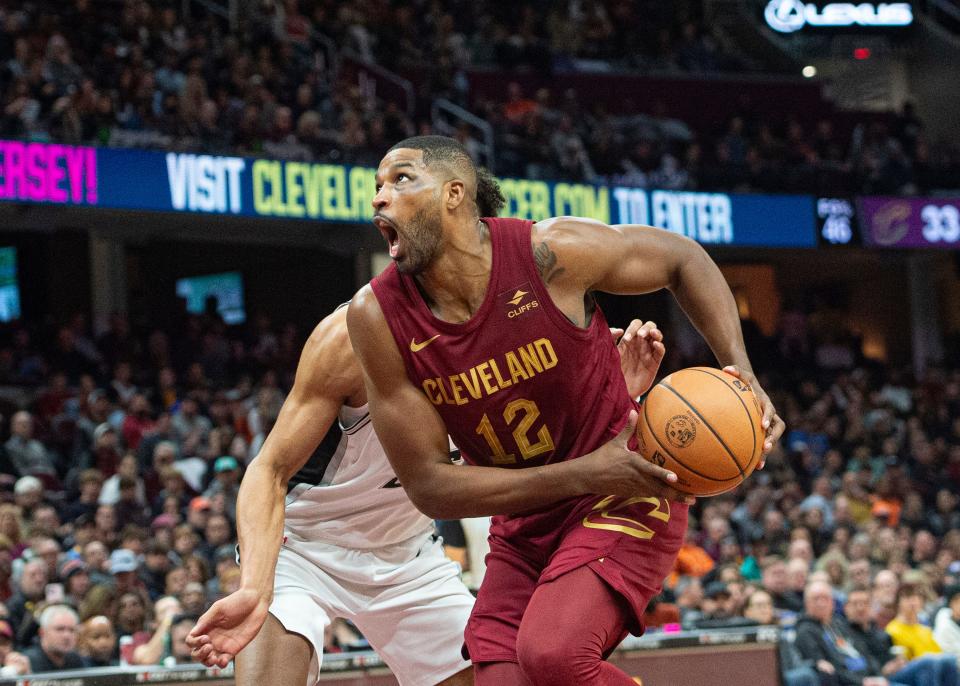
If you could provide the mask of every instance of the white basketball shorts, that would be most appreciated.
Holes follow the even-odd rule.
[[[294,540],[290,535],[281,548],[276,571],[275,592],[270,611],[288,631],[304,636],[315,648],[307,686],[314,686],[318,680],[324,642],[324,629],[337,616],[354,623],[390,668],[402,686],[432,686],[471,665],[461,655],[464,630],[475,599],[460,580],[459,567],[444,555],[441,542],[430,535],[397,545],[370,551],[349,549],[313,541]]]

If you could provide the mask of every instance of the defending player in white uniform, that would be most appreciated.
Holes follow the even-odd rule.
[[[293,388],[260,454],[251,464],[242,482],[237,509],[241,565],[241,589],[214,604],[200,619],[188,638],[195,658],[207,664],[224,666],[236,656],[236,686],[316,684],[322,659],[324,630],[336,616],[352,620],[389,666],[402,686],[472,685],[472,672],[460,652],[473,597],[459,579],[459,568],[444,556],[431,520],[415,509],[400,486],[372,427],[367,411],[363,381],[347,335],[344,307],[339,309],[318,324],[303,350]],[[657,325],[634,320],[620,340],[622,364],[630,392],[640,394],[651,385],[665,351]]]

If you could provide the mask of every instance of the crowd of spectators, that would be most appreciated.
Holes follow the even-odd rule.
[[[720,50],[696,21],[696,1],[687,12],[665,11],[661,3],[580,1],[547,9],[543,3],[334,1],[328,0],[241,2],[239,29],[232,32],[216,13],[184,18],[180,2],[60,0],[56,2],[0,3],[0,135],[63,142],[162,147],[372,164],[391,141],[395,141],[430,123],[413,120],[395,104],[383,103],[334,78],[335,57],[349,55],[422,77],[424,94],[464,95],[466,67],[491,64],[510,69],[543,67],[580,58],[609,60],[622,55],[629,66],[650,58],[663,69],[712,71],[727,65]],[[635,26],[642,24],[659,34],[657,43],[633,40]]]
[[[191,315],[174,338],[159,330],[134,334],[124,317],[115,317],[103,334],[94,337],[82,315],[49,332],[18,326],[0,332],[0,409],[3,439],[0,443],[0,663],[8,674],[123,663],[168,665],[191,661],[184,639],[196,618],[214,601],[238,588],[240,576],[236,560],[236,502],[241,475],[272,427],[291,379],[302,342],[291,325],[275,329],[261,316],[241,335],[232,331],[215,315]],[[327,651],[367,645],[349,626],[339,621],[329,631]]]
[[[557,69],[651,70],[684,73],[749,70],[753,66],[704,25],[701,2],[658,3],[635,0],[573,0],[567,3],[511,2],[339,2],[334,0],[241,2],[239,30],[230,32],[224,19],[205,12],[187,19],[179,2],[60,0],[56,2],[0,3],[0,136],[72,143],[145,147],[373,165],[391,144],[411,134],[432,131],[428,104],[434,96],[447,97],[476,111],[495,128],[494,170],[498,175],[615,182],[671,189],[899,193],[960,186],[960,150],[954,145],[931,144],[909,105],[898,117],[839,131],[830,118],[815,122],[762,120],[745,110],[718,130],[695,130],[656,107],[649,113],[615,117],[599,106],[584,107],[575,91],[524,93],[513,83],[497,99],[480,101],[470,93],[468,69],[481,67],[549,73]],[[338,74],[337,59],[350,57],[377,63],[414,79],[418,97],[414,112]],[[466,126],[456,134],[472,149],[480,145]],[[656,40],[636,40],[638,27]]]
[[[496,135],[497,171],[503,176],[610,183],[671,190],[736,190],[748,192],[807,192],[821,195],[874,194],[915,194],[943,188],[960,188],[960,147],[953,144],[931,145],[912,103],[907,102],[896,116],[867,119],[843,131],[828,117],[806,124],[794,116],[778,122],[755,115],[748,104],[715,131],[696,130],[666,112],[662,104],[656,104],[651,114],[614,115],[601,104],[586,106],[572,88],[558,94],[545,87],[527,95],[516,82],[509,84],[503,102],[483,101],[476,108],[493,127]],[[457,135],[469,147],[478,144],[465,129]]]
[[[957,661],[960,656],[960,477],[960,370],[955,366],[930,369],[920,378],[861,357],[857,338],[844,332],[834,312],[817,312],[809,316],[787,310],[780,333],[770,341],[746,327],[763,380],[788,427],[764,468],[731,494],[701,500],[665,592],[648,612],[650,623],[671,630],[750,625],[781,626],[781,660],[786,684],[927,685],[958,684]],[[672,360],[670,368],[687,361]]]
[[[9,670],[117,663],[170,664],[189,659],[183,639],[193,617],[237,586],[235,500],[245,466],[255,455],[278,415],[303,339],[294,326],[275,326],[265,317],[228,329],[215,314],[187,315],[176,336],[157,330],[134,331],[122,316],[97,336],[82,316],[50,330],[17,325],[0,332],[0,415],[4,418],[0,453],[0,656]],[[732,494],[703,499],[693,509],[688,535],[663,595],[648,610],[648,625],[669,628],[705,628],[759,622],[784,626],[783,664],[823,683],[877,683],[872,677],[899,674],[891,683],[956,683],[906,680],[907,668],[923,673],[943,669],[951,661],[924,657],[941,651],[960,652],[960,372],[956,366],[929,369],[921,379],[862,357],[856,337],[842,333],[836,312],[803,312],[787,307],[780,332],[771,339],[746,321],[744,331],[765,384],[789,427],[766,466]],[[670,345],[665,370],[710,361],[694,348]],[[366,645],[348,624],[337,624],[330,636],[329,650]],[[454,550],[471,542],[449,535],[450,550],[466,567],[477,555]],[[855,681],[831,682],[825,675],[842,667],[855,672]],[[466,521],[462,529],[482,547],[483,527]],[[854,649],[863,662],[837,662]],[[482,569],[469,569],[474,587],[481,581]]]

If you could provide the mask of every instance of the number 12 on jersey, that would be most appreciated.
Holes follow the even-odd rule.
[[[524,461],[554,450],[554,443],[546,423],[542,424],[535,434],[536,442],[531,442],[530,432],[540,415],[540,411],[534,401],[526,399],[516,399],[507,404],[502,414],[503,422],[509,427],[519,418],[512,432],[514,442]],[[484,438],[490,448],[494,464],[503,465],[517,463],[515,452],[507,453],[501,442],[489,416],[485,413],[475,431]]]

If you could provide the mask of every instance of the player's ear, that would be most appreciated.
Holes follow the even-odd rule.
[[[447,209],[451,211],[455,210],[466,201],[466,189],[465,184],[462,180],[455,178],[445,183],[445,204]]]

